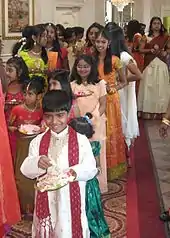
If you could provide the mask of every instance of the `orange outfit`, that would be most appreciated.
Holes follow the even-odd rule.
[[[126,159],[125,154],[125,146],[122,129],[121,120],[121,110],[120,106],[119,93],[117,92],[111,95],[107,94],[107,106],[106,110],[107,122],[106,133],[107,137],[106,142],[106,154],[108,173],[108,179],[111,180],[116,177],[120,176],[126,169],[125,163]],[[120,69],[122,66],[119,58],[115,56],[112,56],[112,72],[108,74],[104,74],[104,64],[99,64],[98,66],[99,76],[101,80],[103,79],[107,82],[105,83],[112,84],[110,85],[116,84],[116,71]]]

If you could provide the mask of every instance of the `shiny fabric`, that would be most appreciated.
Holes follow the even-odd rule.
[[[104,213],[102,207],[101,198],[101,194],[99,186],[99,182],[98,182],[97,178],[92,178],[94,179],[89,180],[86,185],[86,214],[88,219],[88,223],[90,232],[90,238],[109,238],[110,236],[110,232],[104,216]],[[92,141],[91,144],[94,156],[97,157],[99,157],[100,153],[100,148],[101,150],[100,143],[97,141]]]

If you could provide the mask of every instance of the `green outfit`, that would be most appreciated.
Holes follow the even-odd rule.
[[[99,186],[99,183],[96,177],[91,180],[88,181],[86,185],[86,211],[90,233],[90,238],[111,238],[110,231],[105,219],[104,214],[102,207],[101,200],[101,194]],[[95,157],[99,157],[101,147],[99,142],[97,141],[93,141],[95,142],[91,142],[93,153]]]
[[[41,76],[46,78],[46,72],[48,68],[48,65],[44,63],[43,59],[38,57],[32,57],[29,55],[29,51],[27,50],[23,50],[19,52],[20,58],[21,56],[27,66],[29,71],[29,74],[30,78],[34,75]]]

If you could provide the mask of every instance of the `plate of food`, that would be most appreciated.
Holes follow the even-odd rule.
[[[65,186],[70,182],[72,182],[76,179],[75,178],[70,171],[61,173],[57,174],[54,174],[48,173],[38,178],[38,179],[35,186],[36,190],[41,191],[39,192],[52,191],[57,190]]]
[[[25,125],[21,125],[19,128],[19,132],[26,135],[33,135],[41,133],[40,132],[40,127],[36,125],[28,124],[23,124]]]

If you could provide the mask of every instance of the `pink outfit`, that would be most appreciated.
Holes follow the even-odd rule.
[[[94,85],[93,84],[83,85],[84,84],[78,85],[75,81],[71,83],[72,90],[75,95],[84,95],[82,94],[86,95],[84,96],[77,97],[76,101],[80,111],[80,115],[84,117],[87,112],[89,112],[93,115],[92,122],[95,133],[91,139],[91,141],[100,141],[101,145],[100,164],[101,169],[101,173],[98,177],[100,185],[101,192],[107,192],[108,188],[107,187],[107,178],[106,157],[106,143],[105,145],[106,139],[106,119],[104,113],[101,117],[99,114],[99,109],[100,105],[99,103],[99,99],[107,94],[105,82],[101,80],[100,82]]]

